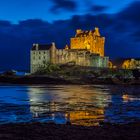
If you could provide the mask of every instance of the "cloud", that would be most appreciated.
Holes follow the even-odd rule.
[[[119,57],[140,57],[140,23],[139,25],[140,19],[138,18],[140,11],[140,1],[139,3],[135,3],[128,7],[124,10],[116,14],[110,14],[88,15],[81,15],[83,16],[75,15],[71,19],[65,20],[58,20],[52,23],[49,23],[40,19],[32,19],[21,21],[17,24],[13,24],[8,21],[0,21],[0,66],[4,69],[29,69],[30,53],[30,49],[33,43],[42,43],[44,44],[52,42],[56,42],[57,47],[62,48],[67,44],[69,44],[69,39],[75,35],[75,30],[80,28],[86,30],[94,29],[95,26],[99,27],[102,35],[106,37],[106,43],[105,45],[106,55],[112,58]]]
[[[1,20],[0,23],[1,28],[3,25],[3,27],[10,26],[11,25],[10,21]]]
[[[131,23],[140,24],[140,17],[139,19],[140,11],[140,2],[137,1],[135,2],[130,5],[128,5],[128,7],[123,10],[119,13],[118,14],[118,18],[119,18],[124,21],[124,20],[130,22]]]
[[[108,8],[109,7],[98,5],[93,5],[90,9],[91,12],[100,13],[105,12]]]
[[[73,11],[75,11],[77,6],[76,4],[77,3],[72,0],[52,0],[52,1],[54,4],[52,8],[49,10],[53,13],[60,12],[60,10]]]
[[[37,27],[49,26],[50,24],[46,21],[44,21],[40,19],[31,19],[27,20],[21,21],[19,23],[19,26],[23,26],[32,28]]]

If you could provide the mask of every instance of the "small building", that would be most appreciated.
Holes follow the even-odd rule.
[[[133,58],[121,58],[123,59],[119,58],[121,59],[112,60],[112,65],[115,65],[117,68],[122,69],[140,69],[140,59],[138,58],[133,59],[135,58],[131,59]]]
[[[140,69],[140,59],[128,59],[124,61],[122,65],[122,68],[125,69]]]

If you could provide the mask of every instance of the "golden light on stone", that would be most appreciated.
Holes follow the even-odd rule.
[[[80,29],[76,30],[76,34],[74,38],[71,38],[71,47],[69,48],[74,49],[88,49],[91,53],[98,54],[101,56],[104,56],[104,49],[105,41],[105,37],[101,37],[99,30],[100,29],[96,27],[95,30],[89,31],[84,31]]]

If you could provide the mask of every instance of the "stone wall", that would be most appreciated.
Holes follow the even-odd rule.
[[[50,50],[38,51],[31,51],[31,73],[32,73],[36,72],[39,68],[45,66],[45,64],[49,62],[49,63],[56,64],[65,64],[70,62],[74,62],[76,65],[85,66],[99,67],[103,68],[104,67],[108,67],[108,57],[102,57],[98,55],[94,55],[89,52],[90,51],[82,50],[74,50],[68,49],[70,50],[60,49],[56,49],[52,48],[54,49],[53,52],[50,48]]]
[[[45,65],[45,63],[50,62],[51,58],[50,57],[50,50],[41,50],[37,51],[39,50],[33,50],[35,51],[31,51],[31,56],[30,54],[31,58],[31,63],[30,61],[31,65],[31,73],[32,73],[36,72],[39,68]]]
[[[81,50],[74,50],[68,49],[70,50],[61,49],[57,49],[56,52],[56,57],[55,64],[63,64],[71,62],[73,62],[77,65],[85,66],[89,65],[86,54],[87,51],[83,50],[85,51]]]
[[[96,54],[93,54],[86,50],[78,49],[71,49],[67,50],[63,49],[56,49],[55,54],[56,54],[55,59],[55,63],[53,64],[64,64],[70,62],[75,62],[76,65],[85,66],[101,67],[108,67],[108,63],[109,59],[108,57],[102,57]]]
[[[108,68],[109,64],[109,57],[93,56],[90,58],[90,66],[95,67],[104,68]]]

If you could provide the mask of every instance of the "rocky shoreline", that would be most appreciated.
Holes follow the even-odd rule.
[[[105,124],[101,126],[86,127],[84,126],[65,125],[61,125],[41,123],[24,123],[22,124],[10,124],[0,125],[0,139],[5,140],[82,140],[80,139],[87,140],[95,140],[93,139],[100,140],[138,140],[140,137],[140,123],[135,123],[120,125]]]
[[[74,77],[66,78],[55,77],[47,76],[0,76],[0,83],[3,84],[31,84],[29,85],[36,84],[52,84],[59,85],[76,84],[115,84],[120,85],[118,84],[123,85],[140,85],[140,79],[126,79],[110,78],[98,78],[86,77],[78,78]]]

